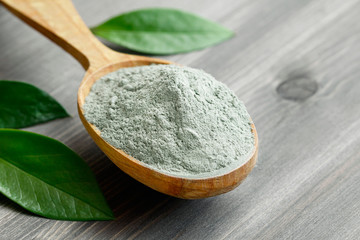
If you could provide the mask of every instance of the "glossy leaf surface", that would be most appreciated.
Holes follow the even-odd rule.
[[[0,80],[0,128],[21,128],[52,120],[69,116],[62,106],[58,102],[45,92],[29,84],[21,82],[14,81]]]
[[[187,52],[207,47],[223,41],[233,36],[233,32],[225,28],[220,25],[190,13],[174,9],[153,8],[134,11],[117,16],[92,29],[93,33],[105,39],[135,51],[152,54],[171,54],[183,52]]]
[[[90,169],[84,161],[75,153],[70,149],[58,141],[44,136],[28,132],[17,130],[0,129],[0,192],[29,211],[48,218],[67,220],[108,220],[113,219],[113,215],[104,198]]]

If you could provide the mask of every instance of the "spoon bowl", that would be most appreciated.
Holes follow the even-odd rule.
[[[125,54],[116,52],[108,48],[95,38],[83,22],[73,6],[70,0],[55,0],[49,1],[27,0],[0,0],[8,9],[31,26],[49,38],[75,57],[87,71],[80,85],[78,92],[78,99],[77,103],[79,116],[84,126],[97,145],[109,158],[114,163],[124,172],[140,182],[158,191],[178,198],[191,199],[203,198],[218,195],[229,191],[235,188],[243,181],[253,168],[256,162],[258,150],[258,139],[256,130],[254,124],[251,125],[255,139],[255,143],[249,158],[240,166],[224,174],[204,178],[180,177],[174,176],[160,172],[152,168],[138,160],[128,155],[123,151],[112,146],[101,137],[99,130],[85,119],[82,107],[86,97],[89,93],[92,86],[98,79],[107,74],[122,68],[154,64],[172,64],[169,61],[148,57]]]
[[[196,178],[172,176],[158,171],[149,167],[145,164],[127,154],[123,151],[114,147],[102,138],[98,129],[86,120],[82,107],[85,102],[85,98],[89,93],[92,86],[98,79],[107,74],[115,71],[121,68],[155,64],[170,64],[170,62],[153,58],[135,57],[135,60],[115,63],[102,68],[85,77],[80,86],[78,93],[78,112],[81,120],[86,129],[95,142],[104,153],[108,156],[110,160],[118,166],[121,170],[140,182],[158,191],[178,198],[191,199],[203,198],[218,195],[230,191],[239,185],[243,179],[247,176],[254,166],[257,158],[257,150],[258,140],[256,130],[253,123],[251,127],[255,137],[255,143],[253,151],[250,155],[251,156],[244,164],[228,173],[223,175],[206,178]]]

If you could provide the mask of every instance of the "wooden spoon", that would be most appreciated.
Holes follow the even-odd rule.
[[[240,184],[243,179],[247,176],[254,166],[257,158],[258,144],[257,134],[254,126],[252,123],[252,130],[255,136],[255,145],[250,158],[241,166],[223,175],[200,179],[175,177],[149,168],[141,162],[128,155],[122,151],[114,147],[101,138],[100,133],[97,128],[88,122],[84,117],[82,107],[93,83],[102,76],[121,68],[153,64],[170,64],[171,62],[165,60],[119,53],[108,48],[95,38],[83,22],[70,0],[0,0],[8,9],[21,19],[32,27],[40,32],[60,46],[66,51],[75,57],[82,65],[86,71],[85,75],[80,85],[78,92],[78,112],[81,120],[86,129],[96,143],[100,148],[121,170],[142,183],[158,191],[175,197],[189,199],[204,198],[224,193],[233,189]]]

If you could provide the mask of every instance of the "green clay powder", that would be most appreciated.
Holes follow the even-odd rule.
[[[223,84],[217,81],[210,75],[201,70],[186,67],[171,65],[152,65],[138,67],[124,68],[104,76],[94,83],[83,107],[86,119],[100,130],[102,138],[115,147],[140,161],[149,167],[170,175],[182,177],[197,178],[215,176],[229,172],[245,163],[254,150],[254,136],[251,130],[251,120],[243,103]]]

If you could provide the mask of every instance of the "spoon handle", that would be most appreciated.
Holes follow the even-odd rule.
[[[109,64],[115,60],[119,61],[124,60],[131,57],[129,55],[118,53],[104,46],[91,32],[82,20],[70,0],[0,0],[1,3],[13,13],[29,25],[50,39],[77,59],[88,73],[102,66]]]

